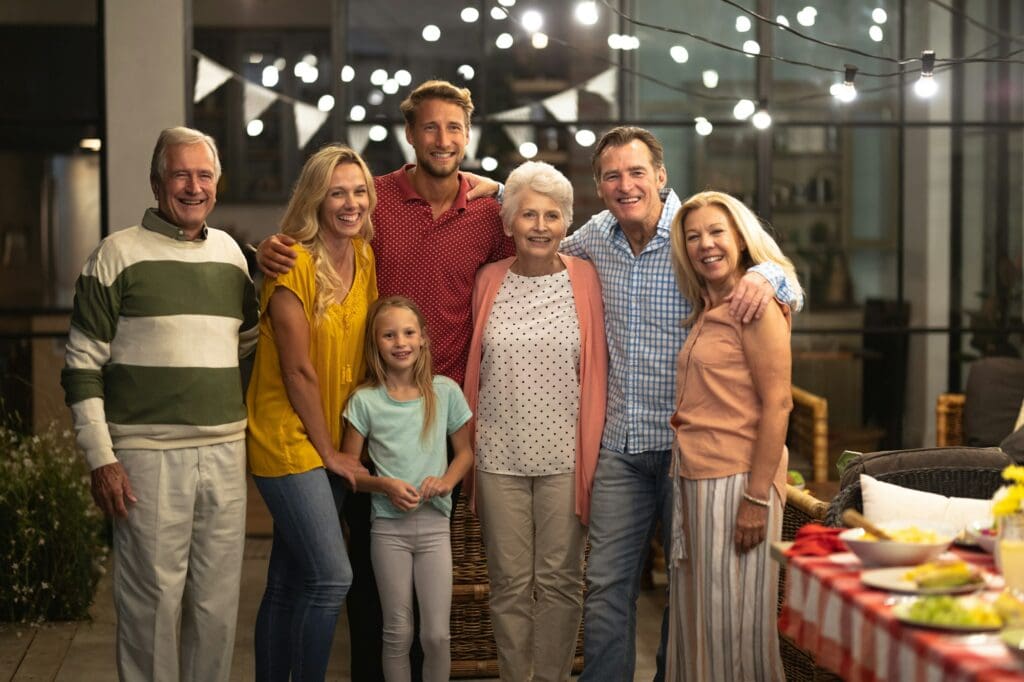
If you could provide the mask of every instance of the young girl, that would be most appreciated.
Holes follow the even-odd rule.
[[[346,408],[342,452],[359,454],[365,441],[378,475],[359,474],[356,481],[359,490],[372,492],[371,555],[384,617],[382,665],[387,682],[407,682],[411,676],[409,654],[413,633],[413,587],[415,583],[419,604],[424,682],[448,681],[450,669],[449,628],[452,576],[449,517],[452,509],[451,491],[473,463],[467,424],[472,414],[457,383],[443,376],[432,376],[430,351],[422,314],[412,301],[399,296],[376,301],[368,313],[365,349],[369,380],[352,395]],[[455,457],[447,464],[446,435],[450,440]]]

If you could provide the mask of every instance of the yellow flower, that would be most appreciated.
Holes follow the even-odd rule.
[[[1024,512],[1024,466],[1010,465],[1003,470],[1002,477],[1011,483],[999,489],[993,497],[993,516],[998,517]]]

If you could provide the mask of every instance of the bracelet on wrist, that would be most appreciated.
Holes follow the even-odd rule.
[[[770,506],[770,502],[768,499],[764,499],[758,498],[750,494],[745,492],[742,498],[752,504],[766,508]]]

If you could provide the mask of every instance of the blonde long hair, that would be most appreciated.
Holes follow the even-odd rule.
[[[425,318],[415,302],[403,296],[391,296],[374,302],[368,311],[365,335],[364,353],[367,370],[367,378],[363,385],[374,387],[385,384],[387,369],[376,341],[376,327],[379,316],[389,309],[402,308],[412,312],[419,324],[423,345],[413,368],[413,379],[422,396],[423,402],[423,422],[421,432],[421,439],[426,437],[432,427],[436,413],[436,396],[433,386],[432,356]]]
[[[358,164],[365,178],[369,199],[369,206],[359,235],[365,242],[373,238],[373,228],[371,217],[376,205],[376,197],[372,175],[362,158],[351,148],[340,144],[329,144],[320,149],[307,160],[296,183],[280,226],[281,232],[292,237],[310,253],[314,264],[316,292],[314,306],[314,320],[321,318],[331,304],[336,302],[343,294],[345,287],[332,264],[322,237],[319,210],[327,195],[332,174],[337,165],[348,163]]]
[[[686,200],[676,214],[671,225],[672,262],[680,291],[692,304],[692,313],[681,322],[685,326],[691,325],[704,308],[705,281],[696,273],[687,253],[684,231],[685,220],[692,211],[709,206],[718,207],[726,213],[731,225],[746,244],[746,249],[741,255],[741,264],[744,269],[765,262],[773,262],[779,266],[794,289],[794,294],[799,298],[802,293],[793,264],[786,256],[755,214],[739,200],[725,193],[716,191],[706,191],[695,194]]]

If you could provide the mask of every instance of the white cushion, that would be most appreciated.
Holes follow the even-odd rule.
[[[891,521],[918,520],[944,523],[958,529],[962,528],[975,521],[992,520],[991,500],[952,497],[911,489],[881,481],[865,474],[860,474],[864,516],[876,523]]]

